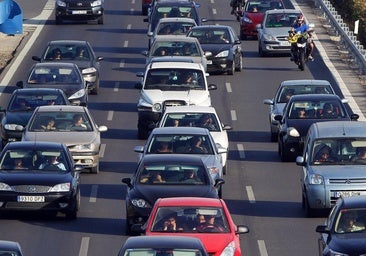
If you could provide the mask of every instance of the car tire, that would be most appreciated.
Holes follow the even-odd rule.
[[[99,164],[98,162],[97,166],[91,168],[91,173],[96,174],[100,173],[99,172]]]
[[[223,166],[223,175],[226,175],[227,173],[227,164],[228,166],[227,160],[225,166]]]
[[[149,132],[147,128],[143,126],[140,126],[139,124],[138,129],[138,139],[142,140],[146,140],[148,138]]]
[[[222,189],[222,185],[220,185],[220,187],[218,191],[218,196],[221,200],[223,194]]]
[[[240,72],[242,71],[243,67],[243,62],[242,55],[240,54],[238,66],[236,67],[235,71]]]
[[[102,15],[98,18],[97,23],[100,24],[104,24],[104,15]]]
[[[227,72],[228,75],[233,75],[235,71],[235,60],[233,60],[231,64],[231,67]]]
[[[148,15],[148,8],[143,6],[142,7],[142,15],[144,16]]]
[[[265,57],[266,55],[262,48],[260,44],[260,41],[259,44],[258,53],[260,57]]]
[[[315,215],[315,210],[311,208],[308,201],[306,197],[303,196],[303,203],[302,203],[304,207],[305,212],[305,216],[309,218],[314,217]]]
[[[60,17],[56,16],[55,19],[55,24],[58,25],[62,24],[62,19]]]
[[[99,83],[98,81],[95,85],[95,87],[89,92],[94,95],[98,95],[99,93]]]
[[[240,40],[246,40],[247,38],[245,34],[241,31],[240,32]]]
[[[278,134],[273,132],[271,132],[271,142],[277,142],[278,140]]]
[[[66,213],[66,219],[70,220],[74,220],[77,219],[77,214],[80,207],[80,189],[77,193],[72,209],[67,212]]]

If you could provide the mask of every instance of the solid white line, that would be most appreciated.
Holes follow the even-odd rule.
[[[80,247],[79,254],[77,255],[82,256],[87,256],[88,254],[88,249],[90,237],[82,237],[81,245]]]
[[[212,5],[213,4],[216,2],[213,0],[210,1]]]
[[[119,66],[120,68],[124,68],[125,66],[125,60],[121,60]],[[128,41],[127,41],[126,40],[125,45],[126,43],[127,42],[127,46],[128,45]],[[127,47],[126,45],[125,48],[126,47]]]
[[[113,90],[115,91],[113,92],[117,92],[119,89],[119,82],[116,82],[115,86]]]
[[[104,156],[106,145],[107,144],[101,144],[99,155],[100,158],[103,158]]]
[[[124,48],[128,47],[128,43],[127,39],[124,43],[124,46],[122,47],[126,47]]]
[[[127,30],[130,30],[132,28],[132,24],[128,24],[127,26]]]
[[[225,84],[227,92],[230,93],[232,92],[231,83],[230,82],[226,82]]]
[[[248,198],[250,203],[256,203],[256,202],[254,194],[252,187],[253,186],[246,186],[246,190]]]
[[[236,111],[234,110],[229,111],[231,112],[231,117],[232,121],[236,121],[237,119]]]
[[[113,119],[113,117],[114,111],[108,111],[107,119],[108,121],[112,121]]]
[[[245,153],[243,144],[237,144],[237,149],[239,153],[239,155],[241,159],[245,159]]]
[[[98,190],[98,185],[92,185],[91,190],[90,196],[89,198],[89,202],[91,203],[95,203],[96,201]]]
[[[264,240],[258,240],[258,244],[259,250],[261,256],[268,256],[267,250],[266,247]]]

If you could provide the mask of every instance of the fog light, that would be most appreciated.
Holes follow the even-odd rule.
[[[227,67],[227,64],[220,64],[220,65],[223,69]]]
[[[88,164],[92,164],[94,162],[92,160],[88,159],[84,161],[86,162],[84,163]]]
[[[68,205],[68,203],[59,203],[60,208],[66,208]]]
[[[0,202],[0,206],[1,208],[4,204],[4,202]]]

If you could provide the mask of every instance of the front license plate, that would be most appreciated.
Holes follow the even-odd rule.
[[[365,194],[365,192],[361,191],[336,191],[338,192],[334,192],[335,196],[335,197],[339,197],[343,196],[344,197],[348,197],[357,196]]]
[[[282,44],[284,46],[290,46],[290,43],[286,41],[283,41]]]
[[[73,13],[71,14],[87,14],[87,11],[85,10],[76,10],[71,12]]]
[[[45,202],[45,197],[43,196],[18,196],[18,202]]]
[[[212,60],[207,60],[207,64],[212,64]]]

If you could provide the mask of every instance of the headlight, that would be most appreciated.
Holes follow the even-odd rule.
[[[57,0],[56,3],[56,5],[62,7],[66,7],[66,3],[63,1]]]
[[[229,243],[224,249],[220,255],[221,256],[233,256],[235,252],[235,242],[233,241]]]
[[[52,187],[49,191],[50,192],[69,192],[70,190],[70,185],[71,187],[70,183],[61,183],[63,184],[58,184]]]
[[[83,75],[91,73],[95,73],[97,71],[94,67],[90,67],[90,68],[83,69],[82,72]]]
[[[318,174],[314,174],[310,175],[309,179],[309,183],[313,185],[319,185],[324,184],[324,180],[322,176]]]
[[[155,103],[153,106],[153,111],[161,111],[162,107],[163,106],[159,103]]]
[[[221,52],[214,57],[227,57],[229,54],[229,50],[227,50],[222,52]]]
[[[134,206],[141,208],[150,208],[150,206],[148,202],[147,202],[143,199],[134,199],[131,201]]]
[[[267,41],[277,41],[276,38],[277,37],[272,36],[274,35],[268,34],[263,34],[264,40]]]
[[[4,127],[6,130],[10,130],[15,131],[16,129],[17,124],[5,124]]]
[[[73,94],[68,98],[69,100],[76,99],[83,97],[85,94],[85,89],[82,89],[78,91]]]
[[[5,183],[1,183],[0,181],[0,191],[13,191],[11,187],[7,184]]]
[[[287,134],[292,137],[300,137],[300,135],[298,131],[294,128],[293,127],[289,127],[288,129],[287,127]]]
[[[100,0],[98,0],[91,3],[92,8],[93,7],[99,6],[102,5],[102,1]]]
[[[93,144],[84,144],[76,145],[72,147],[70,147],[71,152],[72,151],[74,150],[83,151],[91,151],[95,150],[96,147],[95,144],[91,143]]]
[[[328,251],[331,253],[328,255],[333,256],[348,256],[348,254],[346,254],[338,252],[332,250]]]
[[[247,23],[253,23],[253,21],[247,17],[243,17],[243,21]]]

